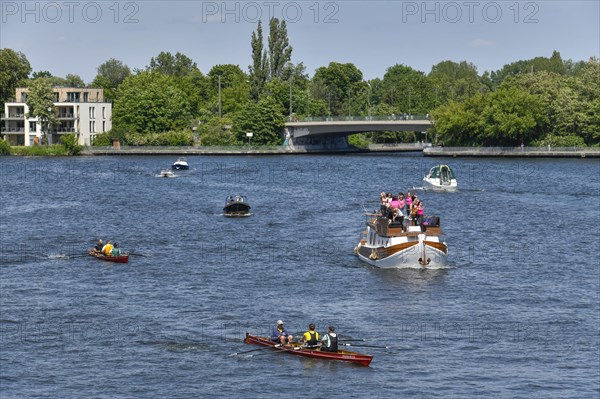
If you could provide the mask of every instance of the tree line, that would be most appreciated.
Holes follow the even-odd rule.
[[[437,144],[471,146],[551,145],[555,146],[600,145],[600,62],[595,58],[585,61],[564,60],[556,50],[551,56],[513,62],[496,71],[479,74],[475,65],[466,61],[440,61],[427,73],[402,64],[389,67],[383,77],[367,80],[354,64],[333,62],[318,68],[310,78],[303,63],[291,62],[293,49],[289,42],[286,23],[275,18],[269,20],[269,33],[265,39],[260,21],[250,39],[251,63],[245,72],[239,65],[225,64],[214,66],[204,75],[192,59],[181,53],[160,52],[145,68],[132,70],[122,62],[111,58],[98,67],[96,78],[87,86],[103,88],[106,100],[113,103],[113,129],[101,141],[117,136],[132,144],[165,144],[240,145],[246,142],[246,132],[253,132],[253,143],[259,145],[277,145],[282,143],[281,131],[287,118],[357,116],[429,115],[434,123],[429,135]],[[14,87],[25,86],[38,93],[55,86],[86,87],[79,75],[70,74],[63,78],[55,77],[48,71],[33,72],[25,55],[10,49],[0,49],[0,104],[14,96]],[[420,139],[419,132],[384,132],[355,135],[349,139],[354,144],[413,141]]]

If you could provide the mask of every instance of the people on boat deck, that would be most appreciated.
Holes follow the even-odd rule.
[[[321,351],[334,352],[338,352],[338,339],[333,326],[328,326],[328,333],[323,336],[321,340],[322,344]]]
[[[283,324],[283,320],[278,320],[276,324],[272,330],[271,337],[270,337],[273,342],[279,342],[281,345],[286,343],[291,344],[293,340],[293,336],[289,335]]]
[[[119,243],[117,242],[116,241],[111,252],[111,255],[114,256],[120,256],[121,254],[121,249],[119,247]]]
[[[97,243],[92,250],[93,253],[100,254],[104,245],[102,239],[99,239]]]
[[[386,193],[385,192],[381,192],[380,195],[380,207],[382,215],[386,215],[387,213],[387,209],[388,205]]]
[[[111,240],[108,240],[106,244],[103,247],[101,251],[102,254],[106,256],[111,256],[112,254],[113,244],[112,246]]]
[[[306,331],[301,339],[302,342],[306,344],[306,346],[311,347],[316,347],[319,343],[319,336],[318,332],[315,331],[315,325],[311,322],[308,327],[308,331]]]

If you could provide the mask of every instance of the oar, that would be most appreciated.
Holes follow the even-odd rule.
[[[353,344],[343,343],[338,344],[341,346],[345,346],[349,347],[353,346],[354,347],[358,347],[375,348],[384,349],[388,349],[391,347],[387,346],[368,345]]]
[[[247,350],[249,351],[238,352],[227,355],[227,357],[241,355],[239,354],[244,354],[256,351],[273,348],[275,347],[279,347],[282,345],[280,344],[276,344],[278,345],[271,346],[261,347],[257,349]]]
[[[340,339],[337,341],[342,342],[364,342],[368,340],[364,339]]]
[[[281,350],[274,352],[276,353],[280,352],[278,353],[289,351],[298,351],[304,348],[302,347],[294,347],[288,348],[282,347]],[[265,353],[263,354],[258,354],[254,355],[254,354],[244,356],[247,358],[254,357],[255,357],[268,354],[270,353]],[[275,345],[274,347],[280,347],[281,345],[280,343],[279,345]]]

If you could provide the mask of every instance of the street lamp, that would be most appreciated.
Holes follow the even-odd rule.
[[[371,105],[370,101],[372,90],[371,84],[367,81],[365,81],[369,88],[368,96],[367,100],[368,110],[368,119],[371,120]]]

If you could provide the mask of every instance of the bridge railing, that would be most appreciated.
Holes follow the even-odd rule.
[[[360,116],[328,116],[323,117],[319,116],[311,117],[306,117],[298,118],[292,117],[287,120],[290,122],[324,122],[333,121],[331,122],[340,121],[391,121],[414,120],[429,120],[429,115],[423,115],[391,114],[393,115],[366,116],[368,115]]]

